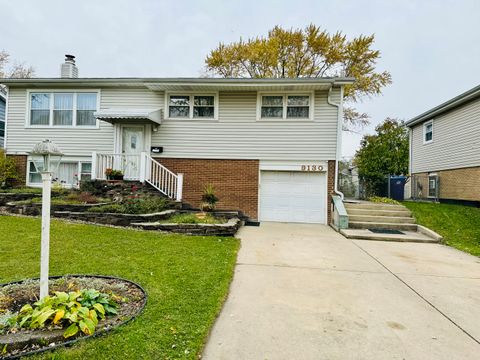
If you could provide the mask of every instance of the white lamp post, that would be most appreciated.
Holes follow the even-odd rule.
[[[48,295],[49,261],[50,224],[51,185],[52,181],[52,175],[57,169],[63,155],[59,148],[54,143],[49,140],[44,140],[34,146],[33,150],[29,154],[37,171],[42,175],[42,221],[41,244],[40,288],[40,299]]]

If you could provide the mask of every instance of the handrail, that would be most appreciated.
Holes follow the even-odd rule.
[[[347,229],[349,225],[348,226],[349,219],[348,214],[344,206],[344,204],[340,196],[334,195],[332,196],[333,204],[333,223],[337,229]]]
[[[115,170],[120,170],[126,180],[137,180],[141,182],[147,182],[159,191],[170,198],[181,202],[183,190],[183,174],[176,174],[151,157],[145,152],[138,154],[120,154],[116,153],[108,154],[92,152],[92,172],[91,179],[97,179],[106,180],[105,171],[109,168]]]

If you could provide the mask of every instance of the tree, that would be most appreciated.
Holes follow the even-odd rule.
[[[367,185],[366,191],[368,195],[376,194],[380,187],[384,182],[387,175],[406,175],[408,172],[409,150],[409,141],[408,132],[402,121],[395,119],[387,118],[375,128],[376,135],[366,135],[362,138],[360,149],[355,153],[354,163],[358,168],[359,176]]]
[[[33,67],[25,65],[25,63],[14,62],[12,65],[7,68],[7,66],[10,62],[10,54],[3,50],[0,53],[0,78],[30,78],[34,76],[34,71]]]
[[[8,186],[11,181],[18,179],[18,175],[15,162],[12,158],[7,157],[4,150],[0,148],[0,189]]]
[[[355,77],[355,84],[345,86],[345,98],[347,105],[344,112],[344,126],[349,129],[368,124],[369,120],[368,114],[357,112],[352,105],[365,97],[369,97],[381,94],[382,88],[391,83],[391,75],[388,71],[376,72],[376,64],[380,56],[380,51],[372,49],[374,41],[374,35],[367,36],[361,35],[350,40],[340,32],[331,34],[315,25],[311,24],[304,29],[283,29],[279,25],[270,30],[267,37],[258,37],[227,44],[220,43],[217,48],[211,51],[205,60],[207,71],[223,77],[278,78],[305,78],[335,76]]]

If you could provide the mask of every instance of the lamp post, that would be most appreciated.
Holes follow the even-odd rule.
[[[49,140],[44,140],[34,146],[33,150],[29,153],[30,157],[33,162],[36,169],[42,176],[42,221],[41,244],[40,288],[40,300],[48,295],[49,261],[50,224],[51,185],[52,181],[52,175],[57,169],[63,155],[59,148],[54,143]]]

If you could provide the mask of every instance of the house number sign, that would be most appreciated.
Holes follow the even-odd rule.
[[[319,172],[324,171],[324,167],[321,165],[301,165],[301,171],[312,172]]]

